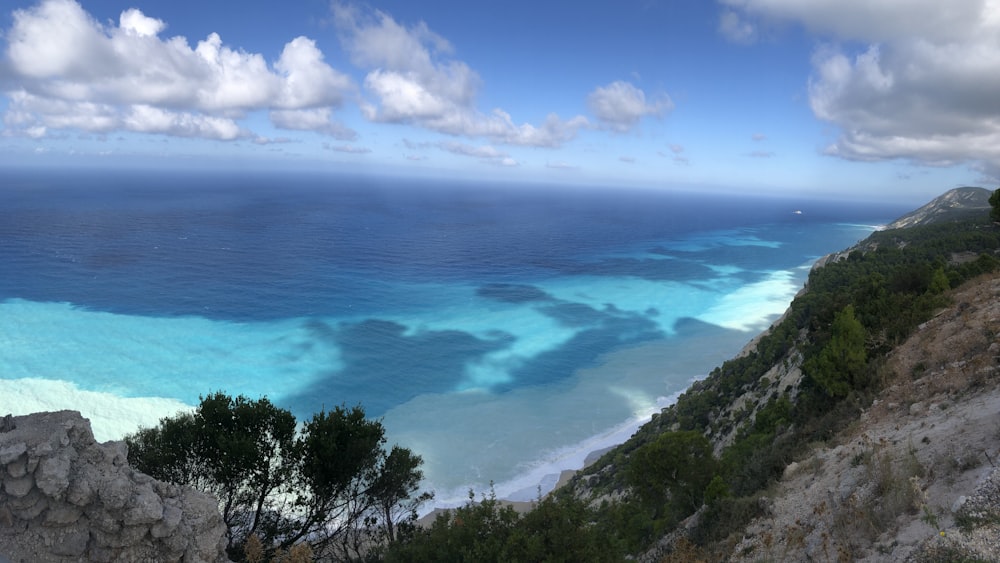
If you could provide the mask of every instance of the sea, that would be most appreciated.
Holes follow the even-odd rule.
[[[692,383],[732,356],[779,317],[805,282],[814,260],[852,245],[908,209],[882,204],[685,190],[582,187],[334,174],[143,170],[26,170],[0,171],[0,415],[75,408],[90,419],[97,439],[112,440],[197,404],[200,396],[216,391],[267,398],[304,420],[321,409],[359,405],[384,424],[389,440],[423,456],[424,488],[435,493],[435,506],[455,506],[491,487],[500,498],[531,500],[553,488],[562,470],[579,469],[591,453],[621,442]]]

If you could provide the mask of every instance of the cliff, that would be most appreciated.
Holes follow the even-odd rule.
[[[0,418],[0,561],[21,562],[68,562],[72,561],[125,562],[150,561],[220,562],[228,561],[225,555],[225,528],[214,497],[186,488],[157,481],[128,467],[124,442],[96,443],[89,421],[73,410]]]
[[[1000,334],[1000,275],[993,274],[970,282],[951,294],[952,305],[941,311],[889,354],[883,389],[855,422],[823,444],[815,444],[785,468],[782,478],[763,496],[767,514],[750,522],[728,552],[728,561],[787,560],[836,560],[846,556],[855,561],[1000,561],[1000,446],[996,414],[1000,409],[1000,344],[995,335]]]
[[[914,211],[899,218],[887,226],[888,229],[898,229],[943,222],[966,219],[973,215],[988,213],[990,209],[989,198],[992,192],[986,189],[978,187],[963,187],[950,190]]]

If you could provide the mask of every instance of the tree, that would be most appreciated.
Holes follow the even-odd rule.
[[[265,398],[255,401],[242,396],[234,398],[218,392],[202,398],[196,411],[162,419],[156,428],[145,428],[126,438],[132,466],[156,478],[201,489],[217,495],[228,530],[228,553],[233,559],[243,559],[245,543],[253,536],[272,553],[306,541],[317,556],[332,555],[338,559],[357,558],[377,540],[392,536],[398,524],[416,519],[416,506],[430,498],[429,494],[415,496],[422,478],[420,457],[397,445],[387,455],[382,423],[366,419],[361,406],[317,413],[296,433],[296,420],[289,411],[276,407]]]
[[[228,529],[228,550],[232,553],[241,551],[246,538],[260,531],[274,498],[288,482],[292,471],[295,425],[295,420],[291,413],[275,406],[265,398],[255,401],[242,396],[234,398],[218,392],[203,398],[194,413],[182,413],[172,418],[163,418],[157,428],[142,429],[134,435],[126,436],[130,462],[135,468],[160,480],[188,485],[213,494],[219,499],[221,512]]]
[[[989,202],[991,206],[990,217],[994,222],[1000,222],[1000,189],[996,189],[991,195],[989,199]]]
[[[713,476],[717,465],[711,444],[705,436],[697,431],[664,432],[656,440],[637,449],[633,454],[627,470],[627,479],[643,503],[654,510],[654,518],[665,516],[680,519],[696,511],[703,504],[705,491]]]
[[[382,469],[371,488],[371,493],[383,524],[386,540],[393,543],[397,538],[397,529],[400,524],[406,525],[416,519],[416,510],[423,503],[430,500],[432,495],[426,492],[418,495],[419,485],[424,473],[418,469],[423,460],[407,449],[394,445],[385,460]]]
[[[831,328],[831,339],[816,356],[805,363],[804,370],[828,396],[839,399],[847,396],[852,389],[858,389],[866,385],[865,371],[867,363],[865,344],[866,333],[862,324],[856,319],[853,305],[848,305],[836,315]]]

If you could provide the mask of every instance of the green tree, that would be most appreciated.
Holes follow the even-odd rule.
[[[989,202],[991,206],[990,217],[994,222],[1000,222],[1000,188],[996,189],[998,190],[994,190],[989,199]]]
[[[939,266],[933,271],[929,288],[927,291],[933,295],[937,295],[949,290],[951,286],[950,281],[943,267]]]
[[[234,559],[243,559],[244,546],[252,535],[271,553],[306,541],[317,555],[341,560],[360,556],[369,546],[387,536],[400,524],[416,519],[415,507],[431,495],[415,495],[421,478],[421,458],[397,446],[387,455],[382,423],[368,420],[360,406],[317,413],[297,433],[295,416],[264,398],[254,401],[242,396],[234,398],[218,392],[202,398],[196,411],[162,419],[156,428],[144,428],[126,438],[133,467],[161,480],[187,485],[216,494],[228,531],[228,553]]]
[[[806,372],[828,396],[835,398],[845,398],[852,389],[858,389],[868,384],[865,375],[867,360],[865,345],[866,331],[856,318],[853,305],[848,305],[835,316],[831,329],[831,338],[818,355],[806,362],[804,366]]]
[[[510,505],[500,502],[493,492],[476,503],[474,493],[470,490],[468,503],[464,506],[439,513],[428,528],[415,530],[405,541],[392,543],[383,558],[387,562],[422,563],[426,562],[475,563],[506,562],[503,554],[520,517]]]
[[[203,398],[194,413],[183,413],[171,418],[163,419],[158,427],[145,429],[126,437],[130,461],[135,468],[160,480],[185,484],[211,493],[218,497],[223,518],[228,527],[228,546],[230,553],[241,552],[245,539],[254,534],[268,535],[268,530],[262,530],[275,497],[288,482],[293,470],[292,466],[295,430],[295,420],[291,413],[275,406],[265,398],[255,401],[242,396],[234,398],[218,392]]]
[[[391,543],[398,538],[397,530],[401,525],[405,528],[416,519],[418,507],[432,498],[432,494],[426,492],[418,494],[420,482],[424,474],[419,468],[422,463],[421,458],[413,454],[410,450],[395,445],[385,459],[382,468],[371,487],[370,493],[374,500],[378,512],[384,525],[385,539]]]
[[[715,473],[717,463],[713,455],[712,446],[706,437],[698,431],[663,432],[656,440],[637,449],[632,455],[626,474],[628,483],[638,495],[642,502],[654,511],[654,519],[664,516],[680,519],[694,512],[702,505],[706,488]]]

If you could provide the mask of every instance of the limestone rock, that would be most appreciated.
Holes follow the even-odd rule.
[[[96,443],[88,421],[73,410],[5,418],[4,428],[0,433],[0,560],[66,563],[73,561],[185,561],[211,563],[225,563],[226,530],[215,497],[183,487],[159,482],[128,467],[126,445],[122,442]]]

